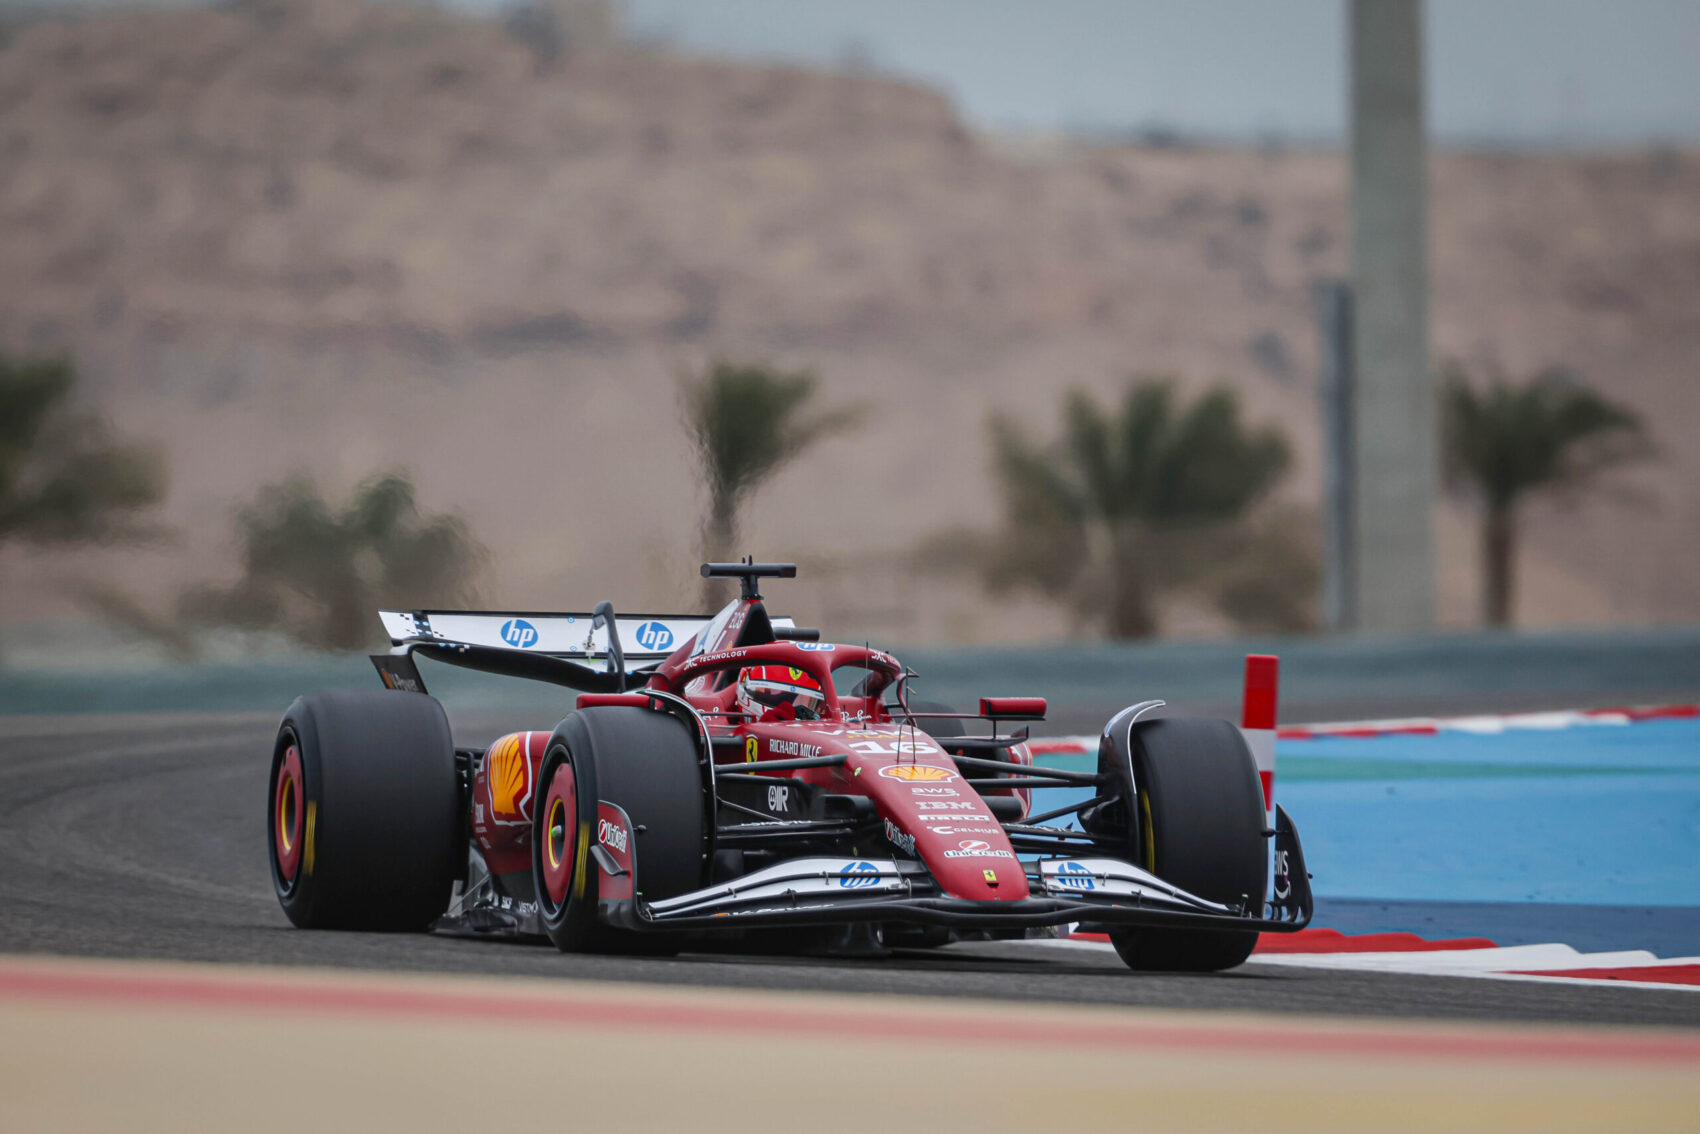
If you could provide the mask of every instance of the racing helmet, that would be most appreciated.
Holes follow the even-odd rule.
[[[818,720],[826,698],[819,682],[801,669],[783,665],[765,665],[744,668],[739,672],[736,700],[740,709],[758,719],[774,713],[806,720]]]

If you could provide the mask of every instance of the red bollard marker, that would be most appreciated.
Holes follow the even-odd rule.
[[[1246,655],[1241,729],[1259,772],[1267,812],[1272,815],[1277,717],[1279,660],[1275,655]]]

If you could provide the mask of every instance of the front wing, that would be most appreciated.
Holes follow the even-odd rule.
[[[624,896],[601,901],[601,915],[609,924],[636,931],[735,929],[870,922],[901,922],[979,929],[1039,927],[1077,922],[1268,932],[1294,932],[1310,923],[1313,902],[1300,842],[1289,816],[1277,805],[1272,894],[1232,905],[1214,902],[1189,893],[1128,862],[1107,857],[1043,858],[1026,863],[1030,898],[983,902],[943,895],[922,863],[914,860],[811,857],[789,860],[704,889],[656,901]],[[629,895],[638,879],[630,876],[612,890]]]

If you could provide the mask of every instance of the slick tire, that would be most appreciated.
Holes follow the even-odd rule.
[[[1131,754],[1138,791],[1138,814],[1134,821],[1135,861],[1159,877],[1205,899],[1232,904],[1244,898],[1260,904],[1265,892],[1267,868],[1264,800],[1255,764],[1238,729],[1226,721],[1195,718],[1161,718],[1132,725]],[[1110,939],[1129,968],[1142,970],[1210,972],[1243,964],[1256,944],[1258,933],[1127,927],[1110,930]]]
[[[597,837],[598,801],[606,800],[623,808],[631,820],[634,869],[639,896],[648,901],[674,896],[706,884],[707,817],[696,742],[679,718],[641,707],[604,706],[582,709],[563,720],[552,735],[542,766],[543,802],[534,812],[533,869],[541,921],[549,938],[562,952],[618,952],[660,955],[679,951],[679,935],[626,932],[603,925],[598,916],[598,868],[588,854]]]
[[[424,694],[389,691],[323,691],[298,698],[287,711],[275,741],[268,787],[267,831],[273,887],[287,916],[301,928],[388,931],[424,931],[447,910],[458,862],[465,854],[459,786],[450,727],[440,703]]]

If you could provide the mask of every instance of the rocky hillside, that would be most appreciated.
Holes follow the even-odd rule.
[[[604,594],[629,607],[685,603],[699,501],[672,394],[678,373],[719,355],[818,367],[832,399],[877,407],[866,428],[822,445],[757,498],[749,545],[765,555],[797,555],[818,569],[798,612],[870,633],[948,640],[1054,636],[1055,616],[1038,604],[999,604],[947,581],[909,579],[902,556],[938,528],[993,519],[983,420],[999,408],[1049,428],[1062,387],[1114,390],[1137,370],[1235,382],[1255,416],[1285,421],[1303,455],[1288,494],[1315,502],[1313,284],[1345,267],[1345,172],[1337,153],[998,142],[972,133],[937,92],[884,78],[718,63],[563,33],[541,17],[490,21],[424,8],[323,0],[264,0],[207,10],[138,12],[10,26],[0,45],[0,346],[74,351],[95,397],[129,429],[168,444],[176,477],[166,516],[182,536],[152,550],[8,558],[0,618],[52,611],[65,572],[124,579],[144,601],[164,604],[180,585],[227,571],[231,509],[258,484],[304,467],[335,488],[392,464],[412,464],[428,501],[465,512],[501,559],[485,590],[499,605],[576,604]],[[1435,354],[1522,368],[1563,360],[1648,415],[1662,447],[1661,463],[1625,480],[1634,497],[1535,513],[1520,615],[1532,625],[1700,619],[1700,451],[1686,440],[1700,424],[1700,153],[1438,156],[1434,164]],[[1474,541],[1465,510],[1442,508],[1443,611],[1460,624],[1475,612]],[[1179,604],[1170,629],[1206,633],[1217,624]]]

